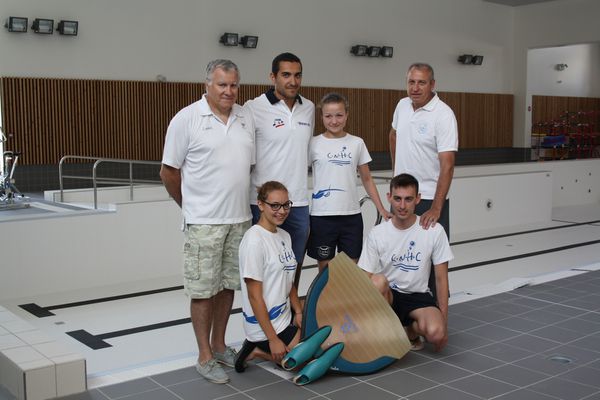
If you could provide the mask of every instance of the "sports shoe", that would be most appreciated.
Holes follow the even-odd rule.
[[[213,356],[216,361],[222,364],[230,367],[234,367],[237,356],[237,351],[232,348],[228,346],[223,350],[225,351],[221,353],[213,351]]]
[[[216,361],[214,358],[202,364],[196,362],[196,369],[200,375],[210,382],[214,383],[223,384],[229,382],[229,378],[220,365]]]

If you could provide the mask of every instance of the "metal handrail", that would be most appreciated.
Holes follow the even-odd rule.
[[[59,174],[60,196],[60,201],[64,202],[64,187],[63,178],[85,180],[93,180],[94,209],[98,209],[98,193],[97,195],[98,184],[124,183],[128,183],[130,188],[130,200],[133,201],[133,192],[134,184],[145,183],[160,183],[161,181],[138,179],[133,180],[133,165],[161,165],[161,161],[146,161],[122,159],[70,155],[66,155],[61,158],[59,162]],[[92,170],[92,177],[77,175],[63,175],[63,164],[66,159],[89,160],[95,160]],[[97,167],[102,163],[112,163],[125,164],[129,164],[129,179],[119,178],[97,178]]]
[[[359,200],[359,204],[361,208],[365,202],[369,200],[369,201],[373,202],[369,195],[365,195]],[[376,210],[377,214],[375,222],[374,226],[380,224],[382,220],[382,216],[379,211],[380,210]]]

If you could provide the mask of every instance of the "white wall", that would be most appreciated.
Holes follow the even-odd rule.
[[[431,62],[436,71],[440,91],[454,91],[510,93],[512,80],[513,24],[513,8],[475,0],[374,0],[367,2],[363,0],[223,0],[219,1],[197,0],[52,0],[2,0],[0,19],[13,16],[79,20],[81,33],[76,37],[63,37],[59,35],[11,34],[4,30],[0,31],[0,76],[18,76],[151,80],[161,73],[170,81],[202,81],[205,64],[213,58],[230,58],[240,65],[244,83],[267,83],[271,59],[280,52],[291,51],[300,56],[305,66],[304,85],[318,86],[386,88],[404,88],[404,72],[410,63],[417,61]],[[226,48],[218,43],[218,39],[225,31],[259,35],[258,49]],[[354,57],[348,53],[352,44],[389,45],[395,47],[393,59]],[[478,67],[458,64],[457,56],[464,53],[485,55],[483,65]]]
[[[597,20],[600,13],[600,2],[596,0],[557,0],[549,2],[515,8],[515,26],[514,81],[514,93],[515,97],[513,147],[529,147],[531,141],[530,137],[531,129],[531,112],[527,110],[531,105],[531,93],[528,93],[527,66],[528,51],[531,49],[575,44],[592,43],[600,41],[600,25]]]
[[[268,73],[272,57],[282,51],[296,52],[305,64],[304,85],[402,89],[404,71],[410,63],[419,60],[432,63],[436,70],[438,89],[444,91],[511,93],[515,94],[514,147],[529,147],[530,143],[530,97],[527,93],[527,54],[529,49],[600,41],[600,0],[558,0],[518,7],[509,7],[477,0],[303,0],[223,0],[219,1],[199,0],[84,0],[1,0],[0,20],[10,16],[74,19],[80,21],[80,33],[78,37],[45,36],[32,33],[12,34],[0,29],[0,76],[64,77],[68,78],[154,80],[159,73],[171,81],[202,81],[205,64],[213,58],[232,58],[242,68],[242,81],[248,83],[268,83]],[[226,31],[260,35],[258,49],[226,48],[218,43],[219,36]],[[350,46],[358,43],[372,45],[392,45],[396,53],[392,59],[357,58],[349,54]],[[456,61],[457,56],[464,53],[484,55],[483,66],[464,66]]]
[[[599,77],[600,67],[600,43],[593,43],[528,50],[528,70],[527,79],[528,93],[532,95],[555,96],[600,97],[600,81]],[[556,69],[556,64],[568,64],[567,68],[562,71]]]

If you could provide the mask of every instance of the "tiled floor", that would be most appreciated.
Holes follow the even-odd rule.
[[[354,376],[330,375],[310,385],[299,387],[259,366],[252,364],[242,375],[230,370],[231,383],[224,385],[211,384],[200,378],[192,367],[95,389],[83,394],[67,397],[74,400],[95,399],[162,399],[300,399],[408,399],[413,400],[450,399],[600,399],[600,270],[582,273],[558,280],[457,304],[450,306],[449,344],[443,352],[435,353],[428,347],[422,352],[411,352],[390,367],[374,375]],[[6,393],[0,392],[0,399],[10,399]]]
[[[526,233],[524,229],[454,239],[453,248],[456,257],[451,265],[450,280],[453,303],[450,307],[449,344],[442,353],[435,353],[429,348],[421,352],[412,352],[388,368],[374,375],[360,376],[331,375],[304,387],[295,386],[281,374],[276,374],[260,365],[251,365],[242,375],[229,370],[231,381],[228,385],[208,384],[191,366],[195,357],[193,337],[189,323],[112,337],[109,349],[93,350],[71,339],[70,345],[78,346],[88,361],[88,381],[91,391],[66,399],[287,399],[467,399],[600,399],[600,234],[600,205],[590,206],[555,210],[552,222]],[[180,319],[188,316],[187,301],[179,290],[86,305],[80,305],[53,310],[57,315],[47,318],[36,318],[18,306],[26,301],[45,306],[101,296],[88,291],[80,294],[57,294],[52,297],[16,300],[3,305],[48,333],[66,338],[65,331],[83,329],[98,335]],[[230,321],[229,331],[238,333],[227,338],[228,343],[239,344],[239,314]],[[496,282],[510,278],[506,285],[482,285],[479,276],[500,274]],[[0,400],[14,399],[4,389],[0,388]],[[313,276],[308,270],[302,277],[309,284]],[[118,374],[122,380],[110,380]],[[118,287],[113,294],[123,292]],[[512,290],[526,283],[530,285]]]

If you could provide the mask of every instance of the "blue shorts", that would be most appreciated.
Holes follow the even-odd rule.
[[[319,261],[332,259],[336,253],[336,248],[338,252],[344,251],[350,258],[359,259],[362,250],[363,238],[363,225],[362,214],[358,214],[334,216],[310,216],[311,230],[307,248],[309,256]]]
[[[414,321],[409,314],[414,310],[427,307],[434,307],[438,308],[436,300],[431,293],[414,293],[410,294],[402,293],[392,289],[391,289],[393,296],[393,300],[391,306],[393,310],[400,320],[403,326],[409,326]]]
[[[302,264],[306,250],[306,245],[309,234],[309,206],[301,206],[299,207],[292,207],[288,216],[284,223],[280,227],[291,235],[292,246],[298,265]],[[252,223],[256,224],[260,217],[260,211],[257,205],[251,205],[251,209],[253,217]]]

